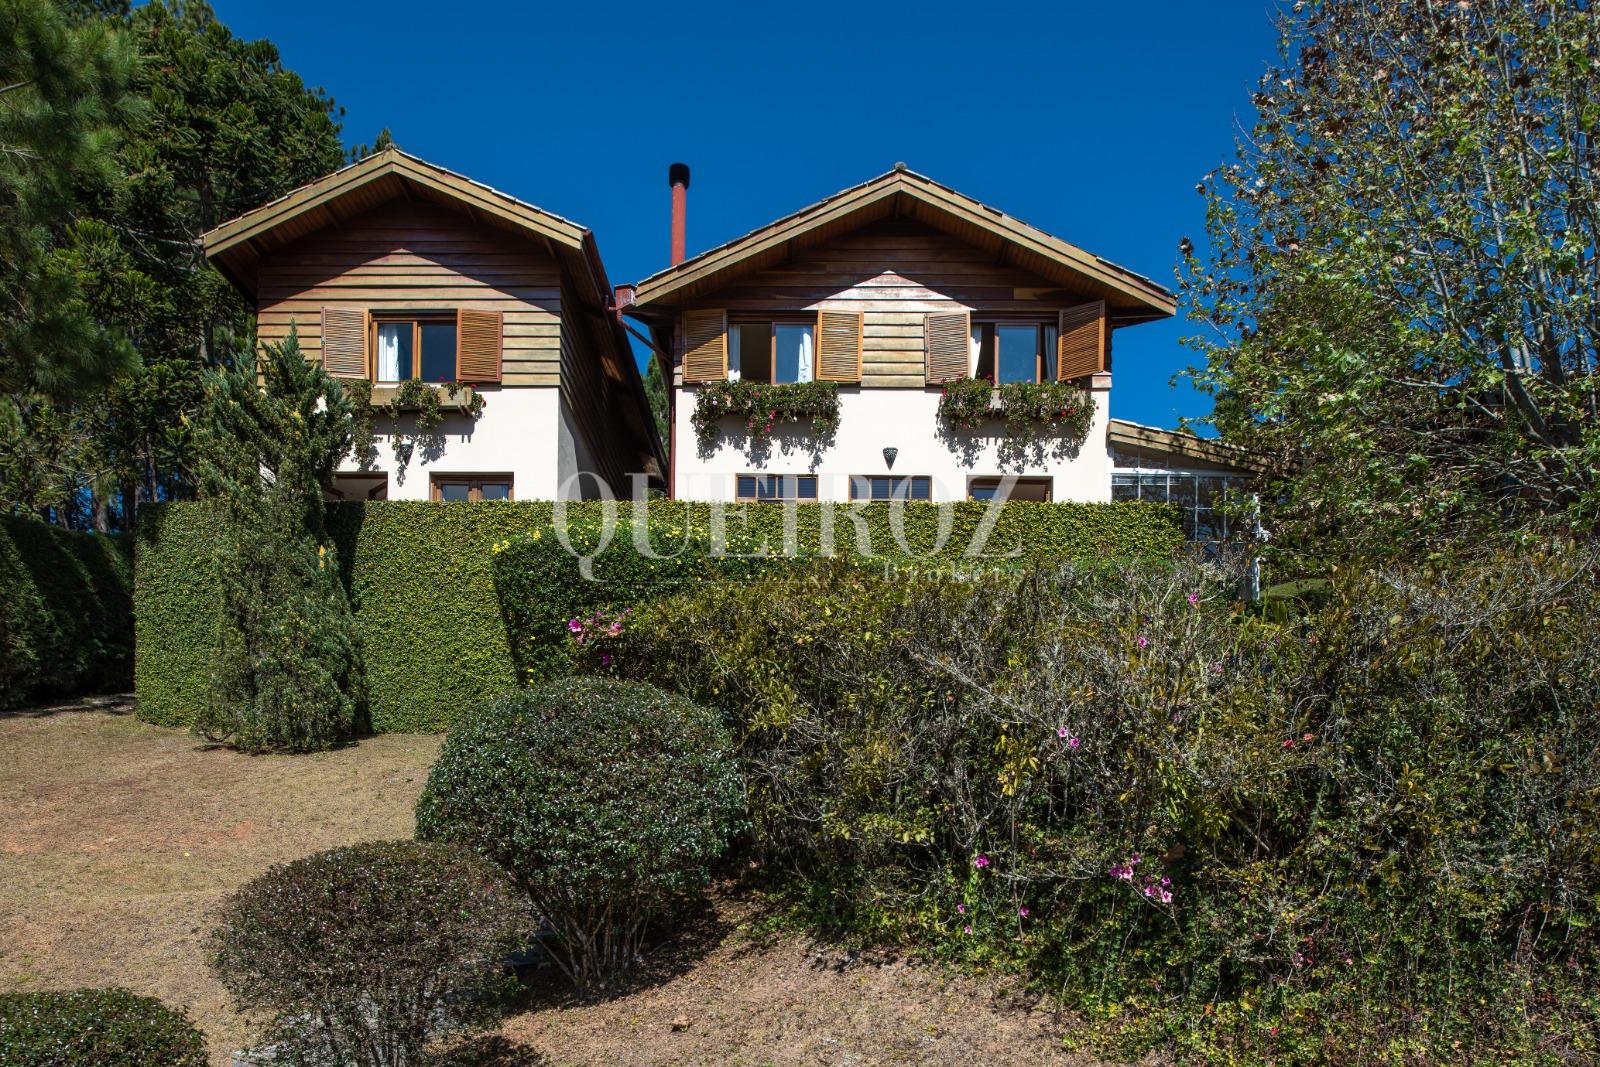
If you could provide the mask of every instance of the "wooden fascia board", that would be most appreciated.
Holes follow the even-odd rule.
[[[636,305],[671,295],[697,282],[734,267],[763,253],[896,194],[899,190],[888,185],[864,187],[846,194],[838,202],[829,204],[821,212],[796,215],[768,233],[755,232],[744,240],[696,257],[702,262],[686,261],[687,271],[640,282],[635,296]]]
[[[579,247],[587,230],[521,203],[500,203],[501,198],[466,180],[428,167],[401,154],[373,157],[372,165],[356,164],[209,231],[200,238],[207,257],[213,257],[238,244],[264,234],[291,219],[389,175],[441,192],[469,207],[570,247]]]
[[[639,282],[635,300],[638,305],[672,298],[674,294],[784,244],[887,198],[905,194],[994,235],[1004,248],[1005,243],[1015,244],[1109,287],[1150,309],[1150,318],[1164,318],[1176,313],[1176,297],[1151,283],[1141,284],[1094,256],[1015,219],[994,213],[972,199],[896,172],[884,180],[848,192],[814,212],[801,212],[765,234],[759,231],[744,240],[706,254],[700,263],[689,261],[689,270]]]

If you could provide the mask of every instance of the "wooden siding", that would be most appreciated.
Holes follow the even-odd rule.
[[[827,310],[859,312],[863,315],[862,387],[920,387],[924,385],[925,317],[929,312],[971,310],[974,321],[990,315],[1038,316],[1038,321],[1054,323],[1061,307],[1083,303],[1084,297],[1005,262],[1005,253],[982,249],[918,223],[886,219],[799,254],[789,262],[752,273],[694,303],[698,308],[723,308],[734,318],[756,314]]]
[[[548,249],[478,224],[462,213],[429,203],[415,202],[381,207],[306,237],[266,256],[258,273],[258,336],[263,343],[282,341],[294,323],[306,358],[321,359],[321,308],[325,305],[361,306],[373,311],[454,311],[462,307],[502,313],[503,325],[503,385],[559,385],[561,358],[561,270]]]

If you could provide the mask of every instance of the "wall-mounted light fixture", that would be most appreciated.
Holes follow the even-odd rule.
[[[899,450],[895,447],[885,447],[882,451],[886,464],[887,469],[892,469]]]

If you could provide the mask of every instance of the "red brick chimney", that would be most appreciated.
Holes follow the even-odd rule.
[[[689,166],[680,162],[669,165],[669,184],[672,190],[671,236],[671,265],[677,265],[686,259],[686,195],[690,180]]]

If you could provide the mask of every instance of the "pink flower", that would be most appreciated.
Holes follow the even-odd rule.
[[[1063,725],[1063,726],[1058,727],[1057,733],[1059,738],[1065,739],[1069,737],[1069,729]]]
[[[1188,603],[1192,606],[1197,606],[1199,602],[1199,594],[1191,592],[1187,597]]]
[[[609,666],[612,662],[612,657],[610,653],[601,653],[599,658],[601,666]]]
[[[1151,885],[1146,885],[1143,889],[1144,897],[1151,898],[1155,896],[1156,891]]]
[[[989,866],[990,861],[986,854],[980,854],[974,859],[974,867],[980,870]]]
[[[1162,887],[1170,887],[1172,883],[1170,877],[1164,876],[1159,880]]]
[[[580,633],[583,627],[581,620],[574,618],[569,620],[568,627],[569,631],[575,633]]]
[[[1081,738],[1074,736],[1067,739],[1068,748],[1075,749],[1079,748],[1081,744]]]
[[[1022,919],[1027,919],[1031,913],[1026,906],[1023,906],[1018,909],[1018,916]]]
[[[973,933],[973,929],[970,925],[964,926],[964,934],[969,935],[969,936]]]
[[[1281,745],[1282,749],[1292,749],[1295,745],[1295,741],[1291,738],[1283,741]]]
[[[1131,867],[1139,865],[1142,861],[1142,857],[1139,853],[1135,852],[1130,855],[1128,862],[1129,866]]]
[[[1142,635],[1139,635],[1136,640],[1137,647],[1142,650],[1148,647],[1149,643],[1148,638]]]
[[[1171,904],[1173,897],[1172,891],[1164,889],[1160,891],[1159,898],[1162,904]]]
[[[966,905],[964,904],[958,904],[956,909],[958,914],[965,915],[967,910]]]

